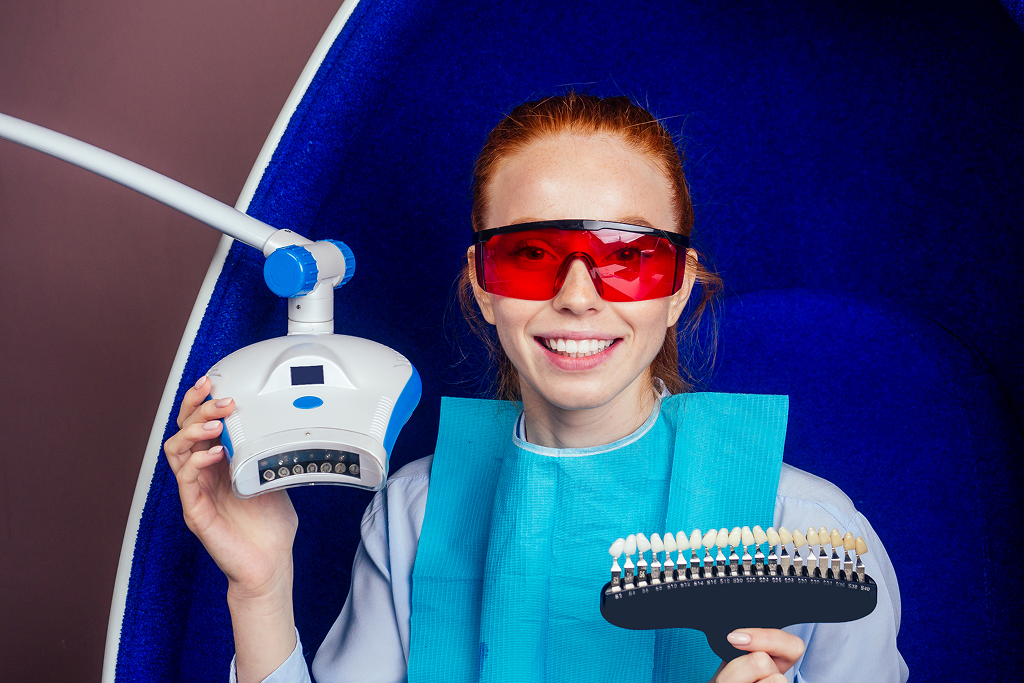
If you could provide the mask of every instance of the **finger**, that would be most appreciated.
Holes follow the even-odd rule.
[[[195,506],[202,494],[200,488],[197,484],[199,478],[204,470],[220,461],[224,456],[224,447],[217,445],[206,451],[197,451],[191,454],[182,464],[176,472],[176,476],[179,486],[179,493],[184,510],[188,511]]]
[[[190,456],[194,450],[199,451],[206,451],[209,443],[221,434],[224,424],[219,420],[209,420],[202,423],[193,423],[187,426],[166,441],[164,445],[164,451],[170,465],[175,474]]]
[[[234,410],[234,403],[232,398],[221,398],[214,400],[212,399],[205,402],[201,405],[193,412],[182,420],[181,429],[185,429],[191,425],[197,423],[203,423],[212,420],[223,419],[229,416]]]
[[[803,654],[805,646],[802,640],[797,636],[778,629],[759,629],[752,628],[735,630],[726,637],[732,645],[738,649],[750,652],[758,651],[766,653],[775,661],[781,672],[787,671]]]
[[[759,651],[741,656],[731,661],[720,669],[715,679],[716,683],[749,683],[765,681],[772,681],[773,675],[782,675],[774,661],[767,653]],[[783,675],[782,680],[786,680]]]
[[[177,422],[179,429],[184,425],[184,421],[195,411],[198,406],[204,402],[209,393],[210,386],[208,377],[204,375],[185,393],[179,411]]]

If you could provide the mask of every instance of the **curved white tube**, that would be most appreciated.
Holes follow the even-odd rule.
[[[267,240],[278,230],[196,190],[141,165],[94,146],[58,132],[0,113],[0,137],[43,152],[100,175],[139,192],[180,211],[234,238],[262,251]]]

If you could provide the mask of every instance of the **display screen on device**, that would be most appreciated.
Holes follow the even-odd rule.
[[[291,372],[291,383],[293,386],[300,385],[305,385],[324,384],[324,372],[322,364],[315,366],[295,366],[290,368]]]

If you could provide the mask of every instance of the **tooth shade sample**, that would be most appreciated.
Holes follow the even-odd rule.
[[[742,543],[746,546],[753,545],[755,540],[753,534],[749,526],[744,526],[741,531]]]
[[[830,535],[826,527],[823,526],[818,529],[819,545],[824,545],[830,543]]]
[[[630,534],[626,539],[624,548],[626,555],[631,556],[636,552],[637,548],[636,538],[634,534]]]
[[[819,544],[819,539],[817,531],[812,527],[808,529],[806,538],[809,545],[814,545]]]
[[[646,552],[651,549],[651,543],[644,534],[641,533],[636,535],[636,542],[638,550],[642,553]]]
[[[780,543],[780,538],[774,527],[770,527],[767,532],[767,538],[770,545],[774,547]]]
[[[566,348],[565,351],[568,353],[576,353],[578,349],[578,345],[576,340],[568,339],[565,344]]]
[[[856,545],[856,551],[858,556],[865,554],[869,551],[863,538],[863,537],[858,536],[855,541]]]
[[[848,551],[855,549],[856,543],[852,532],[847,532],[843,538],[843,545],[844,549]]]
[[[614,542],[609,549],[610,555],[614,558],[618,558],[622,554],[625,544],[625,539],[619,538]]]
[[[793,532],[793,540],[795,548],[800,548],[807,544],[807,541],[802,532],[798,529]]]
[[[694,529],[689,538],[689,548],[696,550],[700,548],[702,544],[702,537],[701,533],[699,529]]]
[[[702,543],[705,548],[709,550],[714,546],[717,538],[717,531],[713,530],[709,530],[704,536],[702,540]]]
[[[784,527],[780,527],[778,534],[781,542],[784,546],[792,542],[793,542],[793,535],[789,532],[787,528],[783,526]]]
[[[742,536],[740,527],[736,527],[730,532],[728,540],[731,546],[736,547],[740,545],[741,540]]]
[[[651,548],[654,553],[659,553],[665,551],[665,546],[659,534],[653,533],[650,542]]]
[[[753,536],[757,545],[762,545],[769,541],[768,537],[759,525],[757,525],[752,529]]]
[[[729,542],[729,533],[727,529],[721,528],[716,536],[715,543],[719,548],[726,548]]]
[[[665,552],[675,552],[677,549],[675,538],[671,532],[666,533],[663,542]]]
[[[830,542],[833,548],[838,548],[843,546],[843,537],[838,529],[833,529],[831,533]]]

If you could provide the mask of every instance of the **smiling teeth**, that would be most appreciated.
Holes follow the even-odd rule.
[[[542,340],[549,349],[558,353],[574,358],[584,357],[600,353],[612,345],[613,340],[582,339],[584,340],[564,339],[560,338],[556,339],[550,339],[546,338]]]

